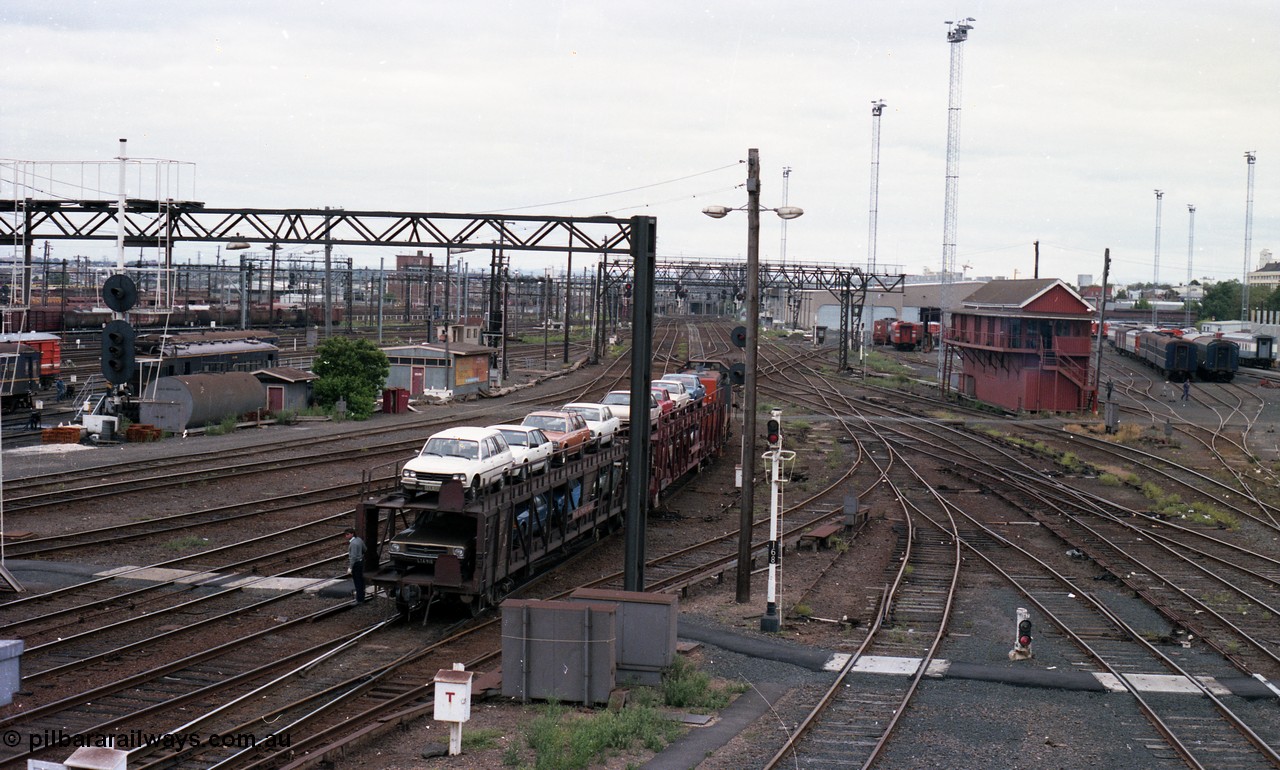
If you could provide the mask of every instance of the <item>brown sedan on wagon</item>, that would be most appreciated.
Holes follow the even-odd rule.
[[[556,445],[556,454],[563,458],[574,456],[581,457],[583,453],[592,444],[592,433],[584,418],[580,415],[572,412],[558,411],[535,411],[525,417],[522,425],[540,428],[546,437]]]

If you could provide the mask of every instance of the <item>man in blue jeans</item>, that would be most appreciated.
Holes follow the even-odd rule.
[[[1182,401],[1188,401],[1190,392],[1190,384],[1189,380],[1184,381],[1182,388]]]
[[[349,566],[355,590],[356,603],[363,603],[367,600],[365,596],[364,564],[365,546],[363,539],[357,536],[353,528],[348,528],[343,531],[348,543],[349,555]]]

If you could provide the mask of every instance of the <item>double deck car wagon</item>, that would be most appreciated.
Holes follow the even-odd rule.
[[[589,542],[621,528],[627,509],[629,435],[611,444],[487,495],[467,496],[458,483],[448,484],[438,493],[409,495],[399,488],[400,463],[367,471],[362,499],[356,510],[356,527],[370,546],[365,554],[368,581],[395,596],[398,608],[404,615],[448,600],[476,612],[495,605],[517,585]],[[676,484],[724,452],[729,438],[731,397],[726,373],[707,370],[697,372],[707,389],[703,398],[660,418],[652,429],[648,500],[658,501]],[[411,527],[415,531],[411,543],[399,535]]]

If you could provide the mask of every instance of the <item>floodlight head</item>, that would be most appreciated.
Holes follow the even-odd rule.
[[[246,242],[239,241],[237,242],[232,242],[227,244],[225,248],[230,251],[231,250],[245,250],[250,248],[250,244]]]
[[[714,205],[703,208],[703,213],[710,217],[719,219],[725,217],[731,209],[727,207],[719,205]]]
[[[780,207],[775,210],[780,219],[789,220],[797,218],[803,215],[803,209],[798,207],[788,206]]]

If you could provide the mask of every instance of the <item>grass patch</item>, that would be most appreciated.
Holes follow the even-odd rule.
[[[464,753],[468,751],[478,751],[492,749],[497,746],[497,739],[503,735],[504,731],[494,728],[485,728],[463,732],[462,743]]]
[[[585,770],[601,758],[615,755],[638,744],[651,751],[658,751],[680,734],[680,727],[674,722],[661,716],[657,709],[649,706],[630,706],[616,712],[607,711],[586,715],[576,715],[555,702],[539,708],[540,712],[526,730],[527,745],[535,754],[533,770]],[[519,761],[517,756],[510,752],[510,759]]]
[[[746,684],[718,687],[713,684],[710,677],[684,658],[677,657],[663,675],[662,685],[657,688],[639,687],[632,690],[626,706],[618,711],[591,711],[572,709],[552,701],[534,708],[536,715],[524,731],[524,741],[511,742],[503,752],[503,765],[537,770],[579,770],[604,764],[604,760],[637,747],[658,752],[682,733],[682,726],[660,714],[662,708],[677,708],[697,711],[723,709],[734,695],[748,689]]]
[[[789,422],[784,422],[782,426],[783,430],[784,439],[788,436],[794,440],[802,443],[806,441],[812,430],[812,425],[806,421],[800,420],[794,420]]]
[[[891,644],[904,645],[910,643],[912,633],[910,630],[897,626],[882,631],[885,637]]]
[[[1163,515],[1181,518],[1193,523],[1221,527],[1233,530],[1239,528],[1239,519],[1231,512],[1211,504],[1200,502],[1184,503],[1177,494],[1167,493],[1157,485],[1151,482],[1143,482],[1140,487],[1141,493],[1152,503],[1152,509]]]
[[[896,374],[909,375],[913,373],[911,369],[901,364],[894,359],[880,352],[869,350],[866,354],[865,361],[867,368],[875,372],[885,374]]]
[[[1058,464],[1062,466],[1067,472],[1076,473],[1086,470],[1089,466],[1078,458],[1073,452],[1064,452],[1058,459]]]
[[[719,688],[712,686],[710,676],[685,659],[677,657],[670,668],[664,673],[662,687],[663,704],[669,707],[699,710],[718,710],[728,705],[732,695],[745,689],[745,684],[742,689],[726,688]]]
[[[227,415],[221,419],[219,423],[211,423],[205,426],[205,435],[222,435],[234,433],[237,427],[239,421],[237,415]]]
[[[813,608],[806,604],[801,603],[795,605],[792,609],[792,614],[799,617],[806,618],[813,616]]]
[[[164,544],[164,548],[174,551],[183,551],[206,547],[208,542],[202,537],[192,535],[169,541]]]

